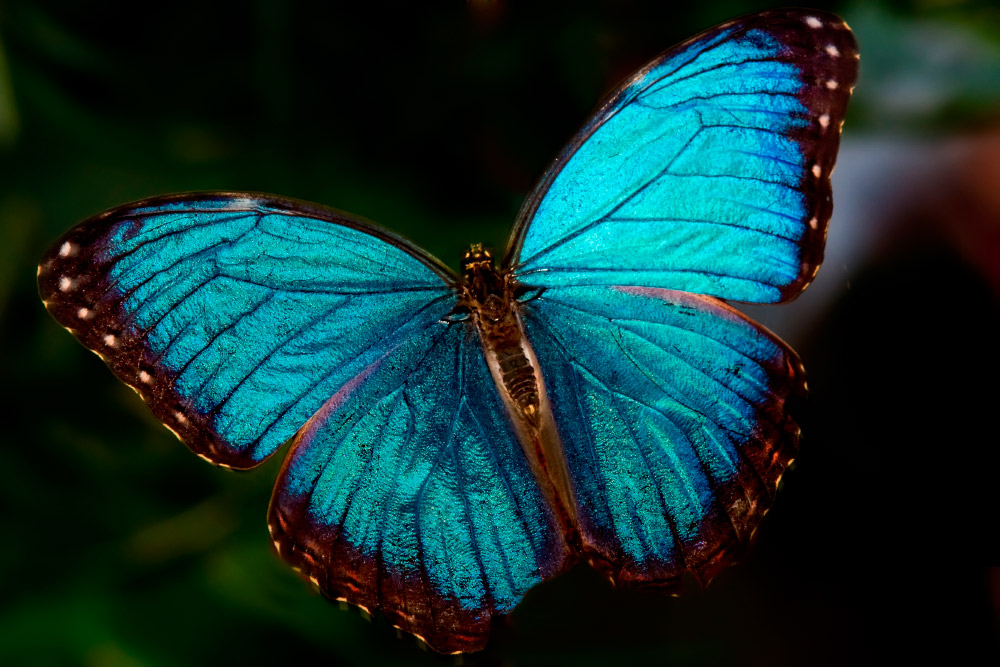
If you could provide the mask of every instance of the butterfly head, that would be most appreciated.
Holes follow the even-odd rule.
[[[466,290],[473,299],[480,302],[484,301],[489,294],[499,295],[503,293],[504,282],[494,263],[492,252],[481,244],[477,243],[471,245],[463,255],[461,264],[463,280]]]
[[[475,243],[463,254],[462,261],[462,269],[463,275],[467,276],[472,272],[495,271],[493,256],[491,251],[479,243]]]

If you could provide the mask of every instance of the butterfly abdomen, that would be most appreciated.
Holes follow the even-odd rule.
[[[538,382],[536,378],[536,370],[529,361],[526,350],[521,347],[519,334],[518,339],[511,341],[502,341],[509,344],[503,344],[495,348],[496,359],[501,375],[503,387],[519,410],[520,414],[530,425],[537,427],[538,422],[539,402]]]
[[[481,317],[476,319],[479,336],[484,348],[485,356],[495,383],[511,417],[523,451],[543,492],[560,520],[567,544],[576,544],[576,511],[567,466],[549,403],[547,399],[539,363],[524,331],[515,300],[511,298],[508,308],[509,316],[497,322]]]

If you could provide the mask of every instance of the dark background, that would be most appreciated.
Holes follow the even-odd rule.
[[[105,666],[287,663],[381,665],[451,663],[398,639],[379,616],[370,623],[323,601],[272,553],[264,516],[279,461],[239,475],[205,465],[162,428],[136,396],[49,318],[36,295],[34,266],[44,249],[73,223],[111,206],[160,193],[209,189],[259,190],[328,204],[379,221],[454,265],[466,244],[481,240],[501,249],[520,201],[549,160],[616,82],[666,47],[716,23],[766,6],[746,2],[684,3],[605,2],[373,5],[369,12],[264,0],[242,6],[180,1],[142,10],[76,3],[6,0],[0,8],[0,385],[3,397],[0,463],[0,663]],[[1000,410],[1000,11],[994,3],[948,2],[829,4],[853,25],[862,49],[862,74],[847,122],[834,188],[837,205],[826,263],[812,289],[789,307],[752,311],[798,348],[810,373],[811,398],[799,417],[805,433],[800,456],[748,557],[701,592],[694,583],[680,599],[611,589],[584,567],[533,590],[472,664],[516,665],[638,663],[693,665],[885,664],[924,658],[959,664],[997,664],[1000,659],[999,439],[995,425]]]

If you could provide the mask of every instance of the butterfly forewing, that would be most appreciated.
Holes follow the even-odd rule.
[[[822,257],[826,229],[832,210],[830,183],[844,112],[857,75],[858,60],[855,39],[841,19],[822,12],[791,10],[764,13],[724,24],[660,55],[612,94],[555,161],[522,208],[507,260],[526,284],[539,287],[592,284],[649,286],[688,291],[746,302],[779,302],[795,297],[813,277]]]
[[[356,219],[332,210],[273,197],[240,192],[158,198],[113,210],[78,225],[56,242],[39,266],[39,289],[46,306],[58,321],[105,360],[118,377],[137,390],[156,415],[195,452],[221,465],[244,468],[257,464],[287,440],[332,395],[361,368],[410,336],[417,336],[449,312],[455,300],[446,270],[412,247]]]

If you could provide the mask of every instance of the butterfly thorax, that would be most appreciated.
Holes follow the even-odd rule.
[[[513,290],[509,276],[501,274],[495,267],[491,252],[480,244],[473,244],[462,257],[463,278],[462,287],[462,304],[467,310],[496,323],[507,318],[508,314],[512,312]]]

